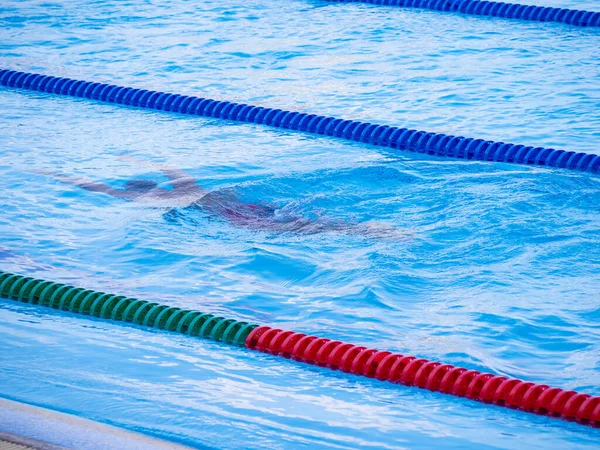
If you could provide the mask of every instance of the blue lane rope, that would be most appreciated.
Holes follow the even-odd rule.
[[[327,1],[348,3],[355,2],[389,6],[409,7],[484,16],[545,22],[555,22],[584,27],[600,27],[600,12],[540,6],[476,0],[329,0]]]
[[[521,145],[455,136],[330,117],[209,99],[70,79],[10,70],[0,70],[0,85],[49,93],[84,98],[142,108],[267,125],[279,128],[296,130],[320,135],[331,136],[363,143],[435,156],[474,160],[503,162],[564,168],[595,173],[600,173],[600,155]]]

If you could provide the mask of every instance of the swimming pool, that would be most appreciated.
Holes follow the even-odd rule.
[[[599,395],[598,299],[600,247],[599,176],[562,170],[432,158],[254,125],[136,110],[38,93],[0,90],[3,123],[0,183],[4,197],[1,220],[2,269],[261,322],[551,384]],[[227,3],[126,3],[70,2],[70,6],[5,3],[2,9],[1,67],[128,85],[457,134],[600,154],[600,73],[597,30],[375,6],[304,1]],[[194,445],[220,448],[354,447],[511,447],[525,442],[532,447],[592,447],[599,430],[404,387],[380,383],[187,338],[19,305],[2,300],[2,396],[48,407]],[[50,170],[120,185],[134,176],[166,183],[159,173],[117,157],[123,153],[185,169],[210,189],[232,188],[247,203],[271,203],[284,213],[360,223],[374,220],[411,231],[413,239],[388,240],[336,233],[307,235],[248,230],[184,208],[175,216],[165,208],[131,203],[71,187],[31,171]],[[538,2],[545,5],[594,9],[593,2]]]

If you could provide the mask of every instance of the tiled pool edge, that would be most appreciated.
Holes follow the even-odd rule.
[[[0,449],[4,450],[19,449],[50,450],[68,450],[66,447],[60,446],[18,435],[2,431],[0,431]],[[3,409],[3,399],[0,398],[0,409]]]

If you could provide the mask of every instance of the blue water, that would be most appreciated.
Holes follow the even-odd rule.
[[[591,174],[511,165],[436,159],[264,127],[130,109],[44,94],[0,89],[0,269],[311,333],[600,395],[600,177]],[[600,154],[600,31],[563,25],[501,20],[405,9],[304,0],[227,2],[69,2],[65,4],[3,1],[0,7],[0,67],[212,97],[476,137]],[[202,447],[219,448],[429,448],[592,448],[600,440],[600,430],[415,389],[367,380],[204,341],[0,301],[0,395]],[[168,186],[161,173],[119,157],[124,154],[185,169],[209,190],[230,189],[244,202],[272,204],[280,215],[393,227],[401,237],[366,237],[359,233],[295,234],[236,226],[210,214],[165,204],[135,204],[67,185],[35,171],[53,171],[122,186],[130,178],[151,179]],[[538,0],[537,4],[595,10],[595,1]]]

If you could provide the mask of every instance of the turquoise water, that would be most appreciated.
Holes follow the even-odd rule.
[[[283,130],[124,108],[39,93],[0,89],[0,192],[0,265],[1,269],[311,333],[600,395],[600,177],[586,173],[429,158]],[[476,137],[600,154],[600,31],[560,25],[471,17],[425,11],[308,1],[236,2],[70,2],[66,5],[3,1],[0,11],[0,67],[246,102]],[[437,394],[358,378],[203,341],[0,301],[0,395],[202,447],[219,448],[374,447],[507,448],[525,445],[531,448],[594,447],[600,438],[599,430]],[[373,223],[397,229],[400,237],[366,237],[360,233],[297,234],[237,226],[208,213],[172,205],[132,203],[66,185],[37,171],[83,176],[120,187],[130,178],[146,178],[168,186],[160,172],[118,156],[124,154],[185,169],[209,190],[230,189],[244,202],[271,204],[279,215],[363,225]],[[594,9],[594,2],[552,1],[536,4]]]

